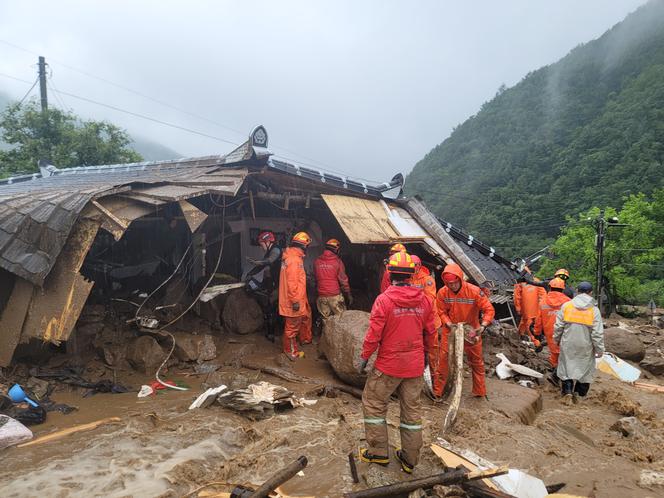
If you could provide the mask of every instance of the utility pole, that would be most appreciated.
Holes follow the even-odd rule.
[[[596,251],[597,255],[596,278],[596,283],[595,287],[598,304],[601,311],[603,309],[602,302],[603,272],[603,262],[605,238],[606,226],[606,222],[604,218],[604,212],[603,209],[597,219],[596,232],[597,230],[596,239]]]
[[[46,65],[44,56],[39,56],[38,62],[39,72],[40,93],[41,97],[41,107],[42,113],[45,113],[48,109],[47,93],[46,74]]]

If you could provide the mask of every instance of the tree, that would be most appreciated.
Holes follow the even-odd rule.
[[[125,131],[110,123],[103,121],[85,121],[70,113],[52,107],[43,113],[33,101],[23,105],[17,103],[7,107],[0,119],[1,139],[10,146],[8,150],[0,151],[0,176],[38,171],[37,163],[41,159],[46,159],[59,168],[78,166],[135,162],[142,160],[140,154],[127,147],[131,140]]]
[[[660,307],[664,302],[664,188],[654,192],[650,200],[643,194],[628,196],[619,212],[611,208],[605,210],[605,217],[617,216],[624,227],[608,229],[605,250],[606,272],[609,282],[608,289],[616,303],[641,304],[646,305],[652,298]],[[557,268],[564,267],[570,270],[574,282],[585,280],[594,282],[596,265],[595,242],[595,228],[590,222],[598,217],[600,209],[595,207],[579,215],[577,219],[568,219],[568,225],[562,229],[561,233],[552,246],[552,256],[544,260],[539,274],[543,276],[551,276]]]

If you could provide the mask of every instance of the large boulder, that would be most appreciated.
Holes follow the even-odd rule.
[[[626,329],[618,327],[612,327],[604,330],[604,336],[605,350],[614,354],[624,360],[639,362],[644,359],[646,352],[645,347],[638,335]]]
[[[326,321],[319,347],[320,352],[325,356],[338,377],[347,383],[355,386],[362,387],[366,380],[366,375],[362,375],[357,372],[364,338],[368,328],[370,314],[366,312],[357,310],[348,310],[339,315],[333,316]],[[367,371],[371,370],[375,356],[370,359]]]
[[[655,348],[649,349],[645,358],[639,363],[640,367],[646,370],[652,374],[659,376],[664,375],[664,358],[659,354]]]
[[[132,366],[140,372],[147,374],[154,374],[166,357],[167,353],[153,337],[145,335],[138,338],[131,342],[127,349],[127,359]]]
[[[230,332],[243,335],[254,333],[262,328],[264,323],[263,311],[255,299],[242,290],[238,290],[230,293],[224,306],[222,316],[225,328]]]
[[[216,345],[212,336],[207,334],[198,335],[194,335],[190,333],[182,332],[175,332],[173,335],[176,341],[175,354],[178,359],[182,361],[192,361],[201,362],[211,360],[217,357]]]

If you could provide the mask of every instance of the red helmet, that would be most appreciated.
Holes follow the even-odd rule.
[[[410,255],[404,251],[400,251],[391,255],[388,262],[386,266],[388,272],[392,273],[409,274],[415,274],[415,264]]]
[[[413,262],[415,265],[415,272],[417,272],[420,268],[422,264],[422,263],[421,259],[417,256],[415,255],[411,255],[411,258]]]
[[[274,243],[276,240],[274,233],[270,231],[263,231],[258,235],[257,240],[258,243],[263,242]]]

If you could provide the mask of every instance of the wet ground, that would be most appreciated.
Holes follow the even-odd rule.
[[[219,373],[191,377],[192,369],[172,369],[165,377],[184,381],[193,388],[188,392],[163,391],[154,397],[138,399],[135,393],[101,394],[82,399],[81,392],[58,391],[51,397],[58,402],[78,406],[79,410],[71,414],[50,413],[46,423],[33,428],[36,436],[79,424],[113,416],[121,417],[121,422],[37,446],[4,450],[0,472],[0,497],[48,496],[53,497],[124,497],[183,496],[208,483],[259,484],[273,472],[303,454],[310,460],[303,476],[296,476],[281,489],[291,496],[339,496],[345,491],[407,479],[393,462],[388,469],[358,463],[362,483],[353,486],[346,455],[364,442],[360,400],[342,393],[332,398],[307,395],[314,385],[293,384],[256,371],[239,368],[236,361],[242,356],[268,365],[291,369],[299,375],[333,381],[332,371],[324,360],[318,359],[315,346],[305,346],[306,357],[295,364],[279,359],[279,347],[258,336],[245,336],[222,344]],[[444,437],[458,447],[469,449],[497,464],[523,469],[543,479],[547,484],[566,482],[564,492],[584,496],[618,497],[661,496],[664,488],[646,489],[638,485],[641,470],[664,471],[664,394],[648,393],[599,373],[587,399],[573,406],[562,405],[553,387],[541,385],[534,391],[492,378],[488,379],[489,401],[464,396],[456,425]],[[203,382],[217,379],[245,384],[262,380],[292,388],[298,395],[319,400],[314,406],[298,408],[255,422],[219,406],[191,411],[186,410]],[[447,405],[435,405],[424,397],[425,443],[435,442]],[[637,416],[645,426],[646,435],[631,440],[608,428],[622,416]],[[437,458],[426,446],[414,477],[423,477],[443,469]],[[152,379],[129,370],[118,372],[118,380],[136,388]],[[391,403],[388,419],[392,443],[398,444],[398,403]],[[469,389],[470,377],[464,378],[464,386]],[[226,485],[210,489],[231,490]],[[543,409],[535,416],[538,403]]]

